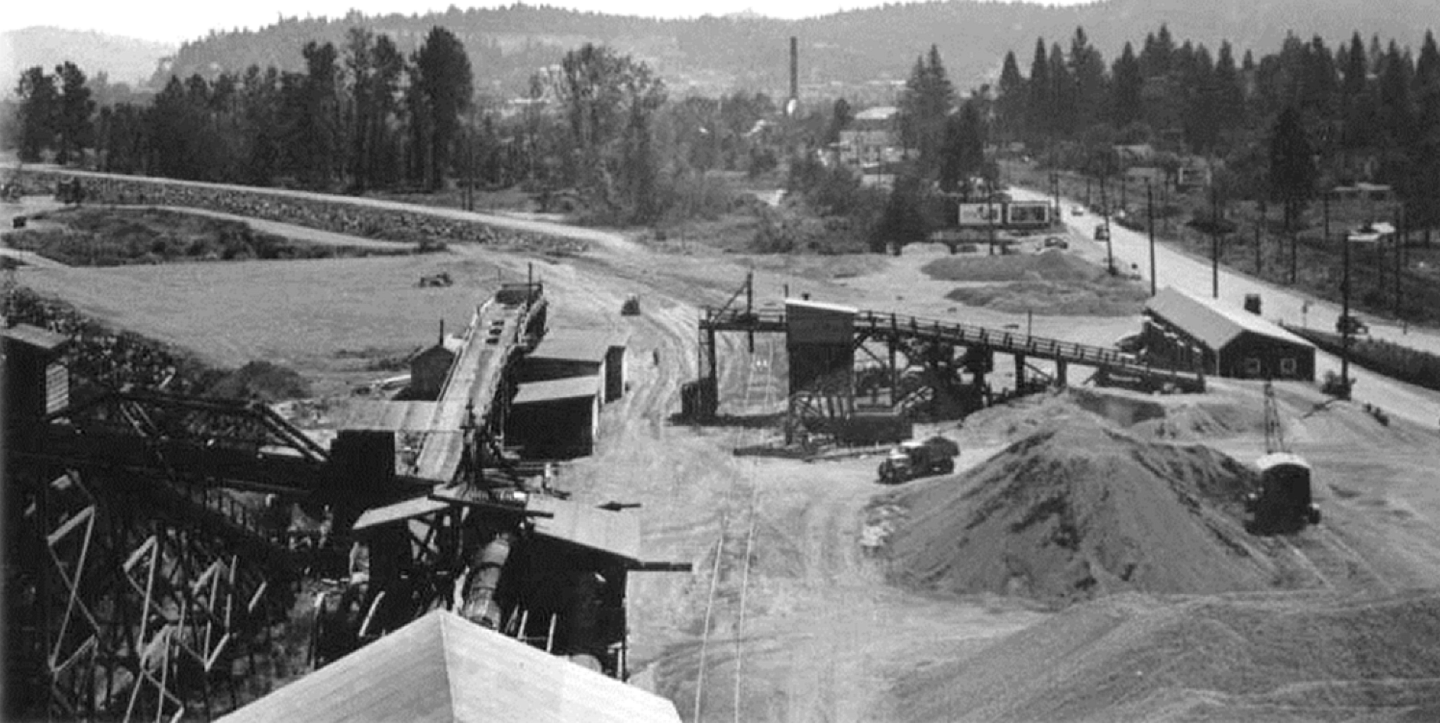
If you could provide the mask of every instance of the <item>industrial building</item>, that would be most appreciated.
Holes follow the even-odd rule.
[[[521,383],[562,379],[580,376],[598,376],[602,384],[600,391],[602,403],[611,403],[623,395],[626,380],[625,345],[616,335],[606,332],[557,329],[550,332],[525,356],[520,372]]]
[[[1283,379],[1313,381],[1315,374],[1315,346],[1254,313],[1215,300],[1203,299],[1168,286],[1147,303],[1141,344],[1150,360],[1182,366],[1198,367],[1215,376],[1251,379]]]
[[[507,446],[519,447],[526,458],[567,459],[588,455],[593,452],[599,421],[601,376],[587,375],[519,384],[506,421],[505,435]]]

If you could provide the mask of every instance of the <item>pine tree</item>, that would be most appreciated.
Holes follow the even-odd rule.
[[[1077,28],[1072,40],[1070,55],[1070,70],[1074,83],[1074,98],[1073,105],[1075,116],[1073,127],[1078,130],[1083,130],[1103,120],[1107,105],[1106,90],[1105,66],[1102,54],[1090,44],[1083,28]]]
[[[1036,44],[1028,84],[1028,98],[1026,116],[1026,125],[1031,134],[1050,136],[1055,132],[1055,120],[1050,114],[1053,89],[1050,74],[1050,67],[1044,38],[1038,38]]]
[[[431,190],[443,186],[443,178],[450,169],[455,143],[459,135],[461,115],[469,108],[473,92],[473,79],[471,65],[464,47],[455,35],[445,28],[437,26],[431,29],[424,42],[412,57],[412,83],[416,94],[411,103],[412,112],[418,112],[424,116],[418,119],[412,116],[412,123],[419,121],[422,131],[417,139],[424,147],[419,148],[422,172],[420,178]]]
[[[1010,138],[1023,137],[1027,129],[1026,125],[1025,110],[1027,104],[1026,93],[1027,89],[1025,79],[1021,74],[1014,51],[1007,51],[1003,63],[998,85],[999,96],[997,100],[998,124]]]
[[[947,118],[940,168],[940,186],[945,192],[968,191],[968,179],[982,174],[985,164],[984,148],[986,141],[984,125],[979,108],[979,103],[973,99],[963,104],[961,110]]]
[[[20,100],[18,112],[20,124],[19,135],[19,158],[25,162],[37,162],[43,160],[43,153],[53,145],[56,134],[56,126],[60,103],[60,95],[57,89],[54,76],[47,75],[41,66],[33,66],[22,73],[17,89],[17,95]]]
[[[57,147],[56,162],[62,165],[69,163],[73,154],[80,154],[84,148],[93,145],[95,103],[86,84],[86,75],[72,62],[66,61],[55,70],[60,86],[60,95],[56,118],[56,131]]]
[[[1318,176],[1314,158],[1314,150],[1305,132],[1299,111],[1293,107],[1287,107],[1280,115],[1273,130],[1270,145],[1269,185],[1271,198],[1284,203],[1287,228],[1293,228],[1293,223],[1302,207],[1313,195]]]
[[[943,140],[945,119],[949,114],[954,102],[955,93],[944,67],[937,46],[932,45],[927,56],[918,57],[900,102],[901,125],[905,146],[918,149],[921,167],[926,175],[938,166],[940,146]]]
[[[1139,121],[1143,118],[1142,94],[1144,82],[1140,64],[1131,44],[1127,42],[1120,56],[1115,62],[1112,68],[1113,97],[1112,116],[1117,127],[1122,128]]]

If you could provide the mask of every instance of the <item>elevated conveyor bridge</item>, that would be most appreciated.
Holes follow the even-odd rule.
[[[894,414],[946,407],[935,402],[949,400],[948,409],[962,414],[994,400],[984,376],[994,370],[994,355],[1011,355],[1015,361],[1015,393],[1026,393],[1046,384],[1066,385],[1071,365],[1092,369],[1097,384],[1163,392],[1200,392],[1206,387],[1203,372],[1151,364],[1116,349],[952,321],[818,304],[820,311],[833,317],[823,325],[848,330],[850,365],[825,376],[799,379],[792,370],[806,366],[805,360],[791,359],[791,417],[803,412],[817,396],[826,398],[824,408],[853,416],[869,395],[871,410]],[[719,376],[716,338],[719,333],[784,333],[791,356],[807,354],[817,347],[795,342],[796,331],[785,309],[754,308],[748,282],[725,306],[705,308],[699,321],[701,379],[689,388],[688,413],[701,418],[713,418],[717,412]],[[814,302],[789,300],[786,304],[806,311],[806,324],[817,306]],[[1036,359],[1050,362],[1048,370],[1031,363]],[[885,403],[879,403],[881,389],[886,390]],[[745,292],[745,306],[736,303]],[[834,359],[834,350],[823,352]]]

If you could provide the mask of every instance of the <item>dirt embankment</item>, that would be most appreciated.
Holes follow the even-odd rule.
[[[1244,532],[1240,500],[1255,484],[1254,473],[1246,466],[1207,447],[1145,442],[1113,428],[1097,417],[1082,414],[1031,433],[965,475],[925,482],[896,493],[890,501],[909,512],[887,546],[892,578],[908,585],[951,592],[1018,594],[1058,604],[1126,590],[1177,593],[1206,593],[1267,588],[1276,579],[1279,565]]]

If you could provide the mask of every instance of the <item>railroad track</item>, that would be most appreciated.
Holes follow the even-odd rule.
[[[739,722],[743,690],[742,672],[744,629],[748,608],[748,594],[761,494],[753,472],[758,463],[752,458],[737,458],[737,464],[745,473],[734,476],[727,497],[733,500],[743,495],[747,498],[742,513],[722,514],[720,534],[716,544],[701,641],[693,720],[702,720],[710,640],[722,575],[727,569],[723,562],[726,550],[732,546],[741,548],[738,590],[735,603],[735,619],[733,639],[734,670],[733,681],[733,719]],[[772,413],[775,403],[783,397],[778,388],[780,382],[775,373],[779,344],[769,335],[763,335],[756,340],[756,353],[751,356],[743,374],[743,401],[737,416],[761,416]],[[765,440],[766,429],[742,424],[735,429],[731,439],[732,448],[739,449],[760,444]]]

